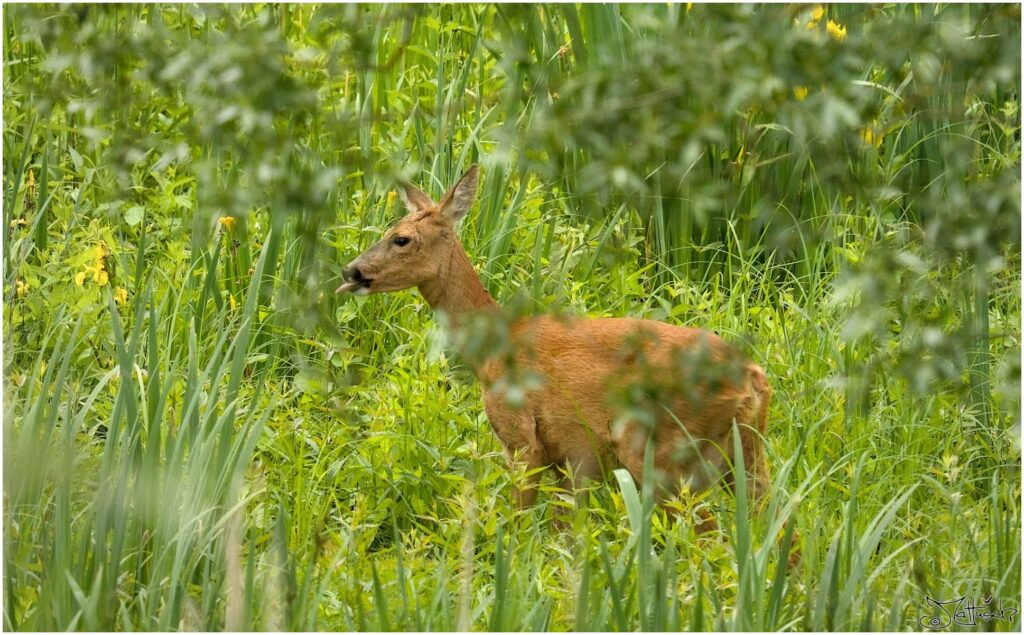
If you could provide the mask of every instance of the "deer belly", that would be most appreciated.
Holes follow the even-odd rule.
[[[535,397],[521,408],[512,408],[496,393],[487,390],[484,395],[484,405],[491,426],[510,459],[515,457],[531,467],[571,464],[575,470],[590,478],[598,478],[602,472],[618,466],[609,443],[608,428],[610,414],[603,410],[591,412],[566,411]]]
[[[550,409],[542,409],[537,418],[538,426],[538,437],[543,447],[549,464],[556,465],[569,465],[574,473],[590,478],[599,479],[603,473],[608,473],[619,465],[609,442],[609,414],[605,412],[593,413],[567,413],[554,411]]]

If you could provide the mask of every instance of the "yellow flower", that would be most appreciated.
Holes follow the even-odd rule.
[[[865,144],[878,148],[881,144],[883,140],[884,134],[878,127],[877,121],[873,121],[871,125],[861,129],[860,134],[860,138]]]
[[[693,4],[692,2],[688,2],[686,5],[686,11],[689,12],[692,8]]]
[[[94,265],[84,265],[84,270],[78,273],[74,277],[74,281],[77,286],[82,286],[86,278],[91,275],[94,282],[101,286],[105,286],[109,281],[109,276],[105,266],[105,260],[109,252],[104,242],[100,241],[93,250]]]
[[[28,171],[26,187],[30,196],[35,196],[35,190],[36,182],[33,170],[30,168]]]
[[[109,282],[109,277],[105,267],[105,259],[109,252],[104,241],[100,241],[97,245],[95,251],[95,266],[94,281],[101,286],[105,286]]]
[[[393,208],[393,204],[397,195],[394,190],[390,190],[387,195],[386,204],[386,211],[391,212],[389,211]]]
[[[219,218],[218,223],[222,226],[228,231],[233,231],[233,229],[237,219],[234,217],[229,216],[226,216]]]
[[[237,303],[235,299],[232,294],[229,293],[229,302],[230,308],[233,312],[237,307]]]
[[[21,279],[16,279],[16,297],[24,297],[28,293],[29,289],[29,285]]]
[[[806,25],[807,30],[817,30],[819,22],[825,13],[824,7],[819,3],[812,8],[808,23]]]
[[[797,101],[804,101],[809,94],[809,88],[805,86],[797,86],[793,88],[793,92],[794,96]]]
[[[807,31],[814,31],[818,28],[818,24],[825,13],[825,8],[819,4],[815,4],[811,11],[811,15],[807,22]],[[792,21],[796,24],[801,24],[796,18]]]
[[[115,295],[115,300],[118,304],[123,306],[127,303],[128,297],[128,293],[126,289],[122,288],[117,288]]]
[[[837,41],[844,41],[847,36],[847,31],[846,27],[830,19],[827,23],[826,27],[826,31],[831,37]]]

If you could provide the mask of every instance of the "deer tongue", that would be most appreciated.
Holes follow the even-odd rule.
[[[344,283],[336,289],[336,293],[352,292],[358,287],[362,286],[362,282],[353,281],[349,281]]]

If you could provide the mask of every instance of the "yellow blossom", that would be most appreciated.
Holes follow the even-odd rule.
[[[692,2],[688,2],[686,5],[686,11],[689,12],[692,8],[693,4]]]
[[[15,283],[16,291],[16,296],[21,297],[25,296],[29,290],[29,285],[24,281],[20,279],[16,279],[16,285]]]
[[[84,270],[78,273],[74,277],[74,281],[77,286],[82,286],[88,276],[92,276],[92,280],[100,286],[105,286],[109,281],[109,275],[106,269],[105,260],[109,252],[104,242],[100,241],[93,250],[94,265],[84,265]]]
[[[396,193],[394,190],[390,190],[387,195],[386,204],[386,209],[389,213],[393,206],[396,197]]]
[[[814,31],[818,28],[818,24],[825,13],[825,8],[819,4],[815,4],[811,11],[811,15],[807,21],[807,31]],[[794,18],[793,22],[796,26],[800,24],[800,20]]]
[[[33,170],[30,168],[28,171],[26,186],[30,196],[34,196],[36,183]]]
[[[228,296],[230,308],[233,312],[237,307],[237,303],[235,299],[232,294],[229,293],[229,296]]]
[[[794,96],[797,101],[804,101],[809,94],[809,88],[805,86],[797,86],[793,88],[793,92]]]
[[[806,26],[807,30],[817,30],[819,22],[825,13],[824,7],[819,3],[812,8],[809,20]]]
[[[846,27],[830,19],[827,23],[826,27],[826,31],[831,37],[837,41],[844,41],[847,36],[847,31]]]
[[[229,216],[225,216],[218,220],[219,224],[224,227],[228,231],[233,231],[233,229],[237,219],[234,217]]]
[[[105,286],[109,280],[108,272],[106,271],[105,262],[106,257],[109,253],[106,246],[105,242],[100,241],[95,248],[95,256],[94,281],[101,286]]]
[[[115,295],[115,300],[118,304],[123,306],[127,303],[128,297],[128,293],[126,289],[122,288],[117,288]]]
[[[878,129],[877,125],[877,121],[873,121],[871,125],[861,129],[860,134],[860,138],[865,144],[876,148],[880,146],[883,140],[883,132]]]

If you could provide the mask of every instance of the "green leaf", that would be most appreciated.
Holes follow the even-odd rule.
[[[145,208],[141,206],[132,206],[125,211],[124,220],[128,226],[135,227],[141,223],[145,214]]]

